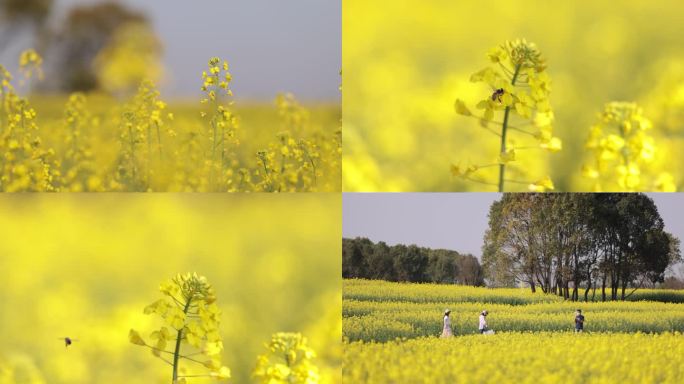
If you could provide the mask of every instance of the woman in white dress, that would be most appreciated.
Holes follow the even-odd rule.
[[[479,330],[481,334],[483,334],[487,332],[487,326],[486,317],[488,314],[487,310],[483,310],[480,315],[479,318]]]
[[[453,336],[450,319],[449,314],[450,316],[450,310],[446,309],[444,313],[443,324],[443,331],[441,335],[442,338],[448,338]]]

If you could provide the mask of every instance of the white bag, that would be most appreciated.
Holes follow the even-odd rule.
[[[493,330],[486,330],[483,334],[487,335],[491,335],[495,334],[495,331]]]

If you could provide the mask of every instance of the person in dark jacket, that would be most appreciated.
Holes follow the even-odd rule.
[[[577,309],[577,310],[575,314],[575,332],[583,332],[584,323],[585,319],[584,315],[582,315],[582,313],[581,309]]]

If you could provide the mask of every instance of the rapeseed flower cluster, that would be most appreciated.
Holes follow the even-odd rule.
[[[469,109],[464,101],[457,99],[455,103],[455,109],[458,114],[478,119],[485,130],[500,138],[500,150],[495,162],[484,164],[451,164],[451,172],[453,176],[476,182],[497,186],[500,193],[504,191],[506,183],[527,185],[529,190],[534,191],[554,190],[554,184],[548,175],[532,180],[506,179],[506,168],[514,165],[520,151],[530,149],[541,149],[556,153],[562,149],[562,141],[553,135],[554,114],[550,105],[549,96],[551,89],[551,82],[546,69],[546,63],[536,45],[525,40],[517,39],[493,48],[488,54],[491,65],[473,74],[469,80],[487,84],[490,88],[490,93],[475,106],[482,112],[477,114]],[[536,140],[536,146],[515,146],[509,135],[510,131],[527,136]],[[498,182],[477,178],[477,171],[490,167],[499,167],[499,177]],[[523,170],[516,170],[517,174],[524,176]],[[495,120],[496,116],[501,116],[502,120]]]
[[[320,379],[317,367],[312,363],[312,359],[316,357],[315,352],[308,346],[307,339],[298,333],[291,333],[281,332],[273,335],[270,342],[266,346],[269,352],[258,356],[256,366],[253,372],[253,377],[263,384],[314,384],[319,383]]]
[[[597,123],[592,126],[585,147],[593,153],[593,162],[583,166],[583,175],[593,181],[594,191],[598,192],[614,190],[623,191],[634,191],[649,190],[665,192],[672,192],[677,190],[672,173],[661,170],[650,169],[649,165],[653,162],[658,152],[658,148],[654,139],[650,132],[654,128],[651,120],[644,116],[642,109],[634,102],[610,102],[605,105],[603,111],[599,114]]]
[[[64,143],[66,147],[64,155],[59,163],[59,190],[77,192],[86,191],[102,191],[104,186],[94,161],[94,153],[84,130],[89,125],[96,125],[96,121],[90,116],[87,106],[87,97],[81,93],[75,93],[69,96],[64,112]]]
[[[42,67],[43,59],[34,49],[29,49],[24,51],[20,54],[19,61],[19,70],[26,80],[30,79],[35,75],[38,79],[42,79],[44,75],[43,74]]]
[[[149,337],[155,343],[148,343],[136,330],[130,329],[129,338],[131,343],[150,348],[153,355],[173,366],[172,377],[173,383],[185,383],[188,377],[210,377],[218,379],[230,379],[230,369],[221,364],[222,340],[219,330],[221,312],[216,305],[216,298],[214,290],[205,277],[192,272],[178,275],[172,279],[160,285],[160,290],[165,297],[154,302],[144,309],[145,314],[155,314],[162,318],[163,324],[159,329],[151,333]],[[209,373],[200,374],[180,366],[181,360],[209,369]],[[189,347],[192,351],[186,351]]]
[[[163,114],[167,104],[159,99],[159,93],[151,81],[142,81],[136,95],[126,107],[122,115],[120,139],[121,143],[121,150],[119,154],[116,181],[124,190],[143,191],[150,190],[155,183],[156,173],[163,164],[163,144],[165,140],[172,139],[174,135],[172,130],[163,130],[167,116]]]
[[[44,148],[36,122],[37,113],[28,100],[19,96],[12,84],[12,75],[0,64],[0,134],[0,151],[2,155],[0,162],[0,190],[9,192],[24,191],[55,191],[54,182],[55,175],[54,158],[55,154],[54,150]],[[42,60],[32,50],[21,55],[21,62],[25,78],[29,78],[36,70]]]
[[[257,152],[257,157],[262,167],[256,173],[262,180],[258,187],[264,191],[275,192],[291,192],[299,190],[315,190],[322,173],[317,167],[323,157],[332,158],[341,156],[341,139],[327,140],[323,137],[305,137],[310,123],[308,111],[301,106],[292,94],[287,93],[277,95],[275,102],[278,114],[281,120],[282,130],[276,136],[277,140],[268,147]]]
[[[240,143],[236,136],[236,131],[238,127],[238,119],[231,111],[232,101],[223,101],[227,97],[232,97],[233,93],[229,86],[232,79],[227,60],[222,62],[218,57],[213,57],[208,62],[209,70],[202,73],[203,84],[201,88],[204,94],[201,104],[210,104],[209,112],[201,112],[202,117],[209,117],[209,129],[207,133],[211,148],[210,156],[205,165],[209,168],[209,178],[208,182],[211,188],[229,189],[233,187],[233,169],[237,164],[234,154],[234,148]]]

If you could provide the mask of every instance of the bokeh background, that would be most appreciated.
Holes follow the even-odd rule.
[[[128,46],[137,53],[150,54],[158,68],[138,69],[152,75],[159,82],[164,98],[194,100],[200,96],[200,75],[210,57],[219,56],[229,61],[234,78],[233,88],[237,99],[269,102],[277,92],[292,92],[302,100],[339,102],[339,71],[341,55],[340,3],[335,1],[297,0],[285,2],[274,0],[251,1],[247,0],[228,1],[132,0],[3,0],[0,4],[0,62],[16,74],[18,54],[24,49],[35,48],[45,57],[46,80],[39,87],[53,91],[92,90],[98,88],[97,77],[98,68],[93,66],[93,60],[128,23],[137,22],[144,26],[133,33],[138,46]],[[123,61],[131,64],[134,55],[127,55]]]
[[[636,0],[551,2],[539,0],[504,1],[435,1],[398,0],[390,7],[380,1],[346,0],[343,5],[344,134],[343,189],[347,191],[495,191],[496,187],[465,182],[450,175],[449,164],[485,164],[497,161],[499,140],[481,128],[476,120],[457,115],[454,110],[454,99],[461,98],[471,106],[491,93],[487,86],[469,82],[470,75],[489,64],[486,52],[505,41],[524,38],[537,44],[548,63],[548,73],[552,81],[551,104],[556,116],[553,134],[563,139],[563,150],[553,155],[535,149],[518,153],[516,167],[523,170],[521,177],[533,179],[549,174],[560,191],[591,191],[592,183],[581,176],[581,167],[592,155],[583,148],[591,127],[605,103],[615,100],[634,101],[644,107],[644,114],[653,121],[657,154],[652,167],[653,172],[665,170],[673,174],[678,191],[684,187],[681,153],[684,148],[684,58],[682,20],[684,9],[680,1],[645,2]],[[486,176],[494,181],[496,176],[493,168]]]
[[[128,340],[128,329],[140,330],[146,338],[159,319],[143,313],[143,307],[160,298],[159,284],[179,273],[195,271],[206,276],[217,292],[217,305],[223,311],[221,329],[225,349],[222,361],[234,372],[231,382],[248,383],[258,354],[263,353],[272,333],[280,331],[302,332],[319,356],[314,360],[327,382],[339,382],[341,358],[341,277],[340,253],[341,213],[339,196],[333,194],[267,195],[196,194],[192,195],[153,194],[5,195],[0,198],[0,229],[4,234],[0,246],[0,270],[4,273],[0,295],[0,338],[4,342],[0,357],[0,382],[35,383],[170,383],[171,368],[153,356],[148,349],[131,344]],[[67,336],[79,340],[67,349],[58,338]]]
[[[10,72],[0,71],[2,107],[0,111],[0,154],[11,160],[2,166],[0,191],[181,191],[185,192],[286,191],[341,191],[340,71],[341,61],[341,4],[334,1],[300,0],[231,1],[101,0],[3,0],[0,4],[0,66]],[[68,95],[83,94],[86,100],[76,114],[68,102]],[[149,80],[154,83],[149,92],[140,91],[140,85]],[[207,66],[212,57],[220,58],[218,65]],[[228,114],[217,112],[219,104]],[[215,155],[220,144],[220,162]],[[228,121],[215,122],[219,115]]]

